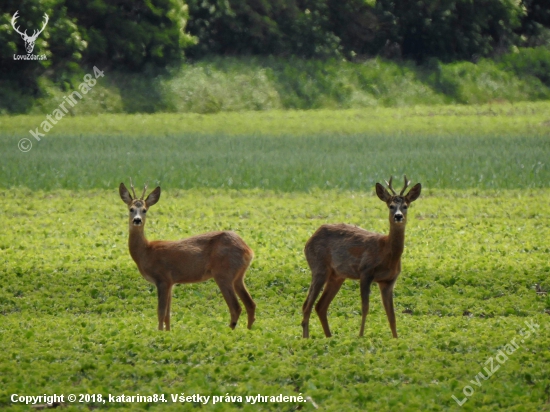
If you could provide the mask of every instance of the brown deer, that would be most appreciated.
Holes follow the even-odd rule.
[[[176,241],[148,241],[145,236],[144,229],[148,209],[159,201],[162,188],[156,187],[143,201],[147,188],[146,184],[141,199],[137,197],[132,183],[133,198],[122,182],[119,187],[120,198],[129,206],[129,251],[143,277],[148,281],[156,285],[158,297],[158,330],[170,330],[170,310],[173,284],[202,282],[214,278],[229,308],[231,319],[230,327],[234,330],[242,310],[237,298],[237,295],[244,303],[248,317],[248,328],[250,329],[255,319],[255,304],[244,283],[245,273],[255,254],[236,233],[229,231],[220,231],[207,233]]]
[[[363,337],[366,318],[369,308],[369,298],[371,285],[373,281],[378,283],[381,293],[383,303],[389,322],[393,337],[397,338],[395,315],[393,303],[393,289],[401,268],[401,257],[404,247],[405,229],[407,218],[407,210],[410,204],[418,198],[421,192],[421,183],[416,184],[407,195],[403,195],[410,183],[405,176],[405,185],[398,195],[391,186],[392,178],[386,183],[392,194],[387,191],[380,183],[376,183],[376,195],[388,205],[390,229],[388,236],[367,231],[359,227],[345,224],[322,225],[311,237],[305,245],[305,256],[312,272],[312,280],[307,297],[303,305],[303,338],[309,338],[309,320],[313,306],[324,285],[324,291],[315,308],[321,322],[326,337],[331,337],[327,316],[328,307],[346,279],[359,280],[362,304],[362,321],[359,335]]]

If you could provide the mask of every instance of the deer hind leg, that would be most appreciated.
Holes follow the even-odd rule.
[[[163,330],[165,322],[167,327],[166,330],[170,330],[169,318],[171,296],[171,286],[167,283],[159,283],[157,285],[158,305],[157,309],[158,323],[158,330]]]
[[[303,338],[309,338],[309,321],[311,313],[313,306],[327,279],[327,273],[326,269],[322,269],[318,271],[312,271],[312,281],[308,293],[307,297],[304,303],[302,308],[303,314],[302,326],[303,330]]]
[[[396,329],[396,321],[393,300],[393,289],[395,284],[395,280],[394,282],[384,283],[379,283],[380,290],[383,303],[391,329],[393,338],[397,338],[398,337]]]
[[[234,289],[244,305],[247,313],[248,321],[247,328],[250,329],[255,320],[255,313],[256,305],[250,294],[247,289],[244,283],[244,279],[245,273],[247,268],[245,268],[239,276],[235,279],[234,284]]]
[[[233,284],[233,282],[214,276],[215,280],[226,302],[229,309],[231,318],[230,327],[233,330],[236,326],[239,318],[242,311],[242,309],[238,301]]]
[[[362,307],[362,317],[359,336],[361,337],[364,336],[364,332],[366,319],[369,311],[369,302],[371,286],[373,280],[371,277],[363,276],[360,279],[360,287]]]
[[[332,337],[330,330],[327,316],[328,308],[330,304],[340,289],[345,279],[337,276],[333,272],[327,281],[323,292],[315,308],[320,320],[326,337]]]

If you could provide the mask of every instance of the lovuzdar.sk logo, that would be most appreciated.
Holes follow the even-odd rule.
[[[18,18],[18,11],[16,11],[12,18],[11,23],[16,33],[17,33],[21,36],[25,43],[26,55],[20,55],[14,54],[14,60],[48,60],[45,54],[36,55],[32,53],[34,49],[35,43],[38,37],[44,30],[49,20],[48,14],[44,13],[44,20],[42,28],[39,30],[34,30],[32,35],[28,35],[26,30],[23,32],[21,32],[19,26],[16,27],[16,21]]]

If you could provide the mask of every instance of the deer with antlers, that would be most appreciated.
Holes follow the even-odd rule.
[[[242,310],[237,298],[241,299],[246,309],[248,317],[248,328],[250,329],[255,319],[255,304],[244,283],[245,274],[255,254],[236,233],[229,231],[219,231],[202,234],[178,241],[148,241],[145,236],[144,229],[148,209],[159,201],[161,190],[158,186],[144,199],[147,188],[146,184],[141,198],[137,198],[132,182],[131,185],[133,198],[122,182],[119,187],[120,198],[127,204],[129,211],[129,251],[143,277],[148,281],[156,285],[158,297],[158,330],[170,330],[170,310],[173,284],[202,282],[214,278],[229,308],[231,318],[230,327],[234,330]]]
[[[421,192],[421,183],[416,184],[405,196],[404,193],[410,183],[405,175],[405,185],[398,195],[392,187],[392,178],[386,183],[391,194],[379,183],[376,183],[376,193],[379,199],[386,203],[389,210],[390,230],[388,236],[367,231],[359,227],[345,224],[327,224],[320,227],[306,243],[305,254],[312,273],[312,280],[307,297],[303,305],[303,338],[309,338],[309,319],[314,304],[319,294],[324,287],[321,297],[315,307],[326,337],[331,337],[327,316],[328,307],[346,279],[359,280],[362,305],[362,318],[359,336],[363,336],[366,318],[369,310],[369,297],[372,282],[377,282],[380,288],[382,300],[389,322],[393,337],[397,339],[396,323],[393,302],[393,289],[401,268],[401,258],[404,248],[405,230],[407,219],[407,210],[410,204],[418,198]]]
[[[25,43],[25,47],[28,54],[32,53],[38,36],[40,34],[43,32],[49,20],[48,14],[44,13],[44,22],[42,28],[39,30],[34,30],[33,35],[28,37],[26,29],[25,32],[21,32],[18,27],[15,26],[18,15],[18,11],[16,11],[12,18],[11,22],[12,26],[17,33],[20,34]]]

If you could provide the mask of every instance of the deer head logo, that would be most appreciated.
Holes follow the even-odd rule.
[[[11,23],[15,31],[20,34],[22,38],[25,42],[25,47],[28,54],[32,53],[35,45],[36,40],[39,34],[43,32],[49,20],[49,17],[45,12],[44,17],[44,21],[41,31],[34,30],[33,35],[29,37],[26,32],[21,32],[18,27],[15,26],[18,15],[18,10],[12,17]]]

